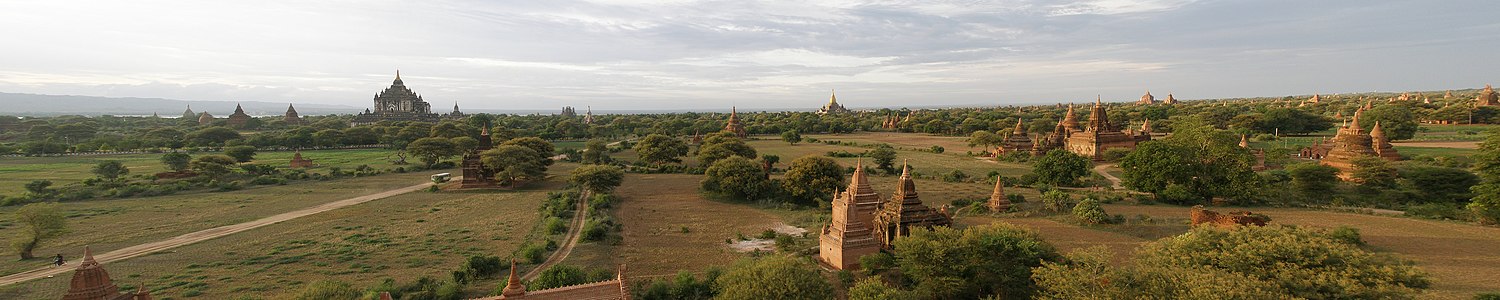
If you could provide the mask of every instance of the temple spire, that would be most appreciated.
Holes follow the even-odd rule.
[[[512,259],[507,284],[503,289],[501,295],[507,297],[524,296],[526,289],[516,272],[517,265],[515,259]]]
[[[836,104],[837,104],[836,99],[836,94],[833,89],[830,89],[830,106]]]
[[[1249,148],[1249,146],[1246,135],[1242,134],[1241,137],[1239,144],[1240,148]]]

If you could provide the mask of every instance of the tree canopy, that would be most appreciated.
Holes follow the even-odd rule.
[[[783,189],[794,202],[802,204],[813,204],[831,200],[832,191],[838,188],[843,183],[843,168],[833,159],[816,155],[807,155],[792,161],[787,169],[785,176],[782,181]]]

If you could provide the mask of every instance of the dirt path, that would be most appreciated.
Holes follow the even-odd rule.
[[[248,222],[217,227],[189,233],[164,240],[124,248],[94,256],[99,263],[105,264],[208,240],[306,216],[315,214],[424,189],[432,184],[424,183],[378,193],[331,202],[298,210],[275,215]],[[53,276],[75,270],[71,267],[46,267],[0,277],[0,286],[8,285]]]
[[[581,231],[587,217],[587,205],[590,193],[585,192],[580,194],[575,210],[572,223],[569,227],[566,238],[566,242],[545,261],[523,275],[522,279],[528,281],[535,279],[535,277],[540,275],[540,272],[552,266],[565,260],[581,237]]]
[[[1094,171],[1104,177],[1112,183],[1112,188],[1118,190],[1125,190],[1125,188],[1122,184],[1122,180],[1119,178],[1109,173],[1105,169],[1115,164],[1100,164],[1093,167]]]

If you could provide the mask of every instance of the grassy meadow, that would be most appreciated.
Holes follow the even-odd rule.
[[[113,160],[122,162],[130,171],[131,176],[142,175],[147,176],[168,170],[159,160],[162,154],[122,154],[117,155],[68,156],[50,157],[0,157],[0,195],[11,195],[24,192],[24,185],[34,180],[50,180],[54,182],[54,187],[77,183],[96,176],[91,172],[92,167],[101,162]],[[314,150],[302,152],[304,158],[311,159],[319,166],[307,170],[311,172],[327,173],[329,167],[338,167],[349,170],[361,165],[366,165],[379,169],[389,169],[398,167],[390,162],[395,159],[393,150],[381,149],[342,149],[338,150]],[[259,152],[251,164],[266,164],[285,168],[295,152],[289,151]],[[191,155],[217,154],[200,152]],[[407,161],[415,163],[415,158]]]

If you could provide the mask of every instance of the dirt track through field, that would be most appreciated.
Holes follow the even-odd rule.
[[[1114,165],[1112,164],[1098,164],[1093,168],[1095,172],[1099,174],[1111,182],[1113,188],[1117,190],[1126,190],[1122,183],[1121,179],[1107,172],[1107,168]]]
[[[128,259],[237,233],[273,224],[363,203],[420,190],[432,185],[429,183],[415,185],[323,204],[242,223],[217,227],[189,233],[164,240],[128,247],[102,254],[94,255],[95,260],[102,264]],[[80,257],[64,267],[46,267],[0,277],[0,286],[8,285],[53,276],[74,270],[77,263],[82,262]]]
[[[582,228],[587,217],[587,205],[590,193],[586,192],[580,194],[578,201],[575,208],[575,214],[566,236],[566,243],[562,245],[545,261],[523,275],[522,280],[529,281],[534,279],[544,270],[566,259],[580,239]]]

